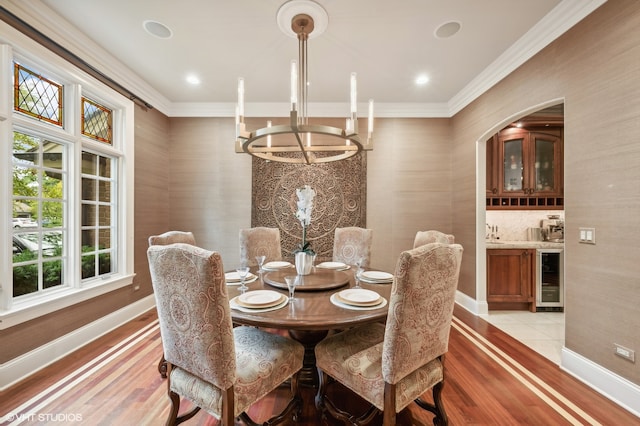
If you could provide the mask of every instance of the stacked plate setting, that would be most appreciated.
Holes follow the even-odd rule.
[[[262,269],[268,271],[277,271],[282,269],[289,268],[293,267],[293,266],[290,262],[284,261],[271,261],[263,265]]]
[[[350,266],[344,263],[340,262],[323,262],[315,266],[318,268],[329,269],[334,270],[341,271],[350,269]]]
[[[288,305],[289,299],[286,295],[272,290],[256,290],[247,292],[233,298],[229,301],[231,309],[237,310],[248,313],[261,312],[267,312],[280,309]]]
[[[374,291],[360,288],[349,288],[333,294],[330,299],[333,304],[345,308],[360,310],[377,309],[386,306],[387,300]]]
[[[386,272],[378,271],[364,271],[357,277],[362,281],[370,283],[392,283],[394,275]]]
[[[227,286],[228,285],[240,285],[241,283],[241,279],[239,275],[236,271],[232,271],[232,272],[225,273],[225,278]],[[258,277],[250,272],[246,276],[245,280],[245,284],[247,284],[256,281]]]
[[[364,289],[346,289],[338,292],[336,297],[338,301],[347,304],[355,306],[374,306],[381,303],[382,297],[377,293],[373,291]]]
[[[240,306],[253,309],[262,309],[271,308],[286,303],[289,297],[281,293],[270,290],[256,290],[247,292],[235,298],[234,302]]]

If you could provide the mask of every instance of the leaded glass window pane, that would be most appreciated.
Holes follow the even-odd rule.
[[[24,67],[19,64],[15,63],[14,68],[14,106],[15,110],[26,114],[34,118],[54,124],[58,126],[62,126],[62,116],[63,86],[36,73]]]
[[[105,143],[112,144],[112,111],[101,105],[88,99],[83,97],[82,100],[82,108],[83,112],[82,117],[82,132],[84,135]]]

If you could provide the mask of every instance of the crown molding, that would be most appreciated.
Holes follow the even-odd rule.
[[[562,0],[556,7],[514,44],[447,102],[439,104],[419,103],[391,103],[375,105],[375,117],[451,117],[468,105],[589,14],[606,2],[606,0]],[[231,117],[235,115],[235,106],[228,103],[178,103],[170,101],[151,86],[142,78],[38,0],[27,2],[19,0],[10,0],[3,6],[8,10],[75,54],[115,81],[138,95],[141,99],[169,117]],[[275,116],[288,116],[290,106],[270,103],[252,104],[245,105],[246,116],[274,116],[274,111],[278,111]],[[337,117],[345,115],[343,111],[348,111],[342,103],[327,103],[325,104],[309,104],[310,114],[321,117]]]
[[[27,23],[46,36],[83,60],[110,78],[129,90],[152,107],[166,114],[169,109],[171,102],[152,87],[144,80],[119,60],[61,17],[39,0],[26,2],[19,0],[9,0],[1,6]]]
[[[452,97],[448,103],[449,115],[453,116],[531,58],[572,27],[607,1],[608,0],[593,0],[586,2],[582,0],[563,0],[550,12],[515,43],[479,74],[457,94]]]

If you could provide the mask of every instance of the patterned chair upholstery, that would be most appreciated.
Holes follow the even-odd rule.
[[[362,267],[369,267],[370,261],[372,238],[373,230],[357,227],[346,227],[344,228],[336,228],[335,231],[333,251],[333,261],[342,262],[348,265],[355,265],[359,259],[363,259]]]
[[[162,234],[150,236],[148,239],[149,246],[156,245],[167,245],[177,243],[184,243],[196,246],[195,238],[192,232],[178,231],[168,231]],[[163,354],[158,364],[158,370],[162,378],[167,378],[167,363]]]
[[[436,230],[429,230],[425,231],[418,231],[415,236],[413,248],[423,245],[436,242],[447,244],[454,244],[455,240],[454,235],[446,234]]]
[[[192,232],[178,231],[169,231],[159,235],[150,236],[148,240],[149,246],[156,245],[166,245],[176,243],[183,243],[192,245],[196,245],[195,237]]]
[[[249,266],[257,266],[256,256],[262,255],[266,255],[266,262],[273,261],[277,261],[282,260],[280,228],[257,227],[252,228],[241,229],[239,233],[240,247],[240,263]]]
[[[448,342],[463,249],[457,244],[433,243],[402,252],[398,260],[389,305],[386,326],[379,323],[352,328],[324,339],[315,347],[316,363],[320,377],[320,384],[315,402],[324,417],[327,412],[332,416],[354,425],[367,424],[382,410],[383,416],[383,425],[395,425],[396,414],[413,401],[435,414],[434,424],[447,424],[447,418],[442,404],[441,395],[444,379],[444,355],[448,350]],[[357,418],[339,408],[326,395],[329,376],[359,395],[371,404],[371,408]],[[426,402],[419,397],[431,388],[433,395],[433,404]]]
[[[253,422],[245,412],[252,404],[290,379],[292,397],[281,413],[269,420],[274,424],[287,420],[289,415],[299,416],[302,402],[297,385],[297,373],[302,367],[304,349],[301,344],[283,336],[246,326],[233,328],[221,254],[190,245],[178,243],[166,246],[150,246],[147,252],[158,313],[163,349],[168,365],[168,392],[172,405],[166,425],[174,425],[190,418],[201,408],[220,420],[222,425],[234,425],[234,418],[239,417],[249,424]],[[186,398],[195,404],[194,409],[178,417],[181,398]]]

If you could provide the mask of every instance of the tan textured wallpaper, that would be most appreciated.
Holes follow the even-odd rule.
[[[537,105],[556,100],[565,105],[565,298],[566,325],[565,344],[567,348],[640,386],[640,367],[614,355],[614,342],[640,352],[640,263],[637,259],[640,248],[640,110],[640,3],[634,0],[610,0],[455,116],[452,121],[454,134],[453,159],[453,233],[464,242],[466,261],[472,254],[476,214],[485,214],[474,209],[477,191],[474,173],[477,153],[475,141],[482,140],[512,119],[524,115]],[[596,228],[596,245],[587,245],[578,243],[579,227]],[[461,278],[465,283],[476,274],[475,262],[463,264]],[[476,258],[479,262],[484,253],[478,253]]]

